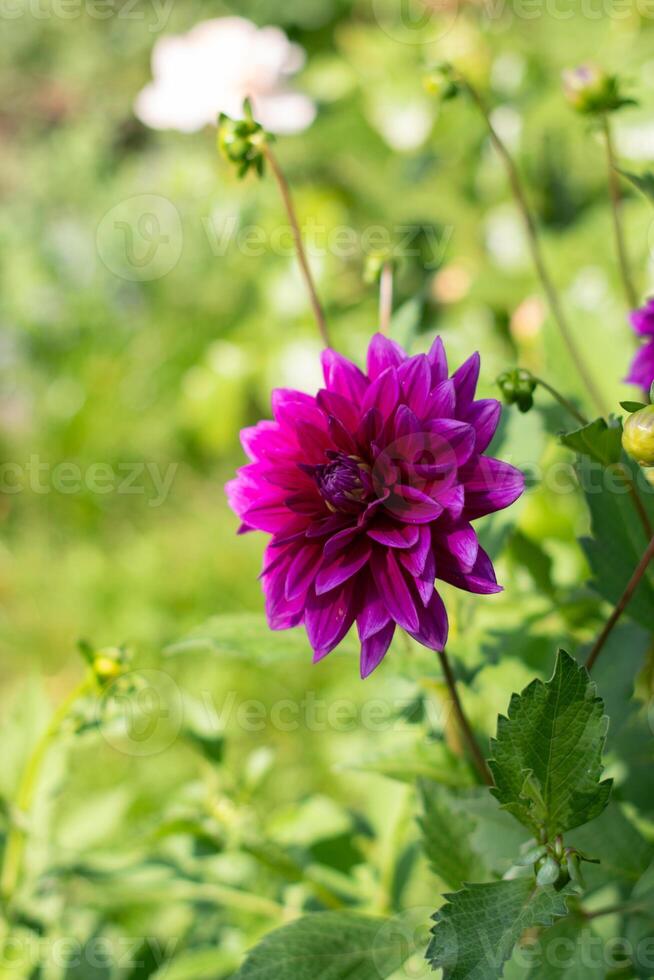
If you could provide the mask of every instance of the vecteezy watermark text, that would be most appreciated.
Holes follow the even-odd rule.
[[[37,454],[32,454],[25,462],[5,461],[0,463],[0,494],[15,495],[28,491],[38,495],[57,494],[74,496],[84,492],[105,496],[113,494],[142,496],[147,498],[148,506],[154,508],[162,506],[170,494],[178,469],[178,463],[169,463],[164,466],[152,461],[128,461],[116,463],[94,462],[84,466],[69,460],[54,463],[44,460]]]
[[[117,0],[0,0],[0,20],[16,20],[29,17],[39,21],[54,20],[75,21],[84,16],[94,20],[105,21],[114,17],[121,20],[147,24],[148,30],[152,33],[158,33],[166,28],[174,5],[174,0]]]

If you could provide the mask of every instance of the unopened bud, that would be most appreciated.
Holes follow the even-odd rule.
[[[528,412],[533,406],[533,395],[538,383],[531,373],[524,369],[517,368],[503,373],[498,377],[497,382],[506,405],[511,405],[515,404],[522,413]]]
[[[654,405],[649,405],[629,416],[624,425],[622,443],[626,453],[644,467],[654,467]]]
[[[563,84],[565,96],[570,104],[580,113],[590,115],[616,111],[625,106],[635,104],[634,100],[623,98],[620,92],[618,77],[607,74],[604,70],[592,63],[563,71]]]
[[[438,66],[427,73],[423,78],[423,87],[428,94],[437,98],[443,101],[447,101],[456,97],[459,92],[459,86],[453,77],[451,66],[445,64]]]
[[[260,176],[264,174],[265,164],[264,147],[272,138],[254,118],[251,103],[247,99],[244,105],[244,118],[240,120],[235,120],[223,113],[219,117],[217,139],[219,150],[228,161],[237,165],[239,178],[245,176],[252,167]]]

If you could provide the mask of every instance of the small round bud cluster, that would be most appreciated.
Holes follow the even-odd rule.
[[[263,150],[264,146],[273,139],[254,118],[250,101],[246,100],[244,104],[244,118],[240,120],[235,120],[223,113],[219,116],[217,143],[220,151],[228,161],[237,165],[239,178],[242,178],[253,168],[259,176],[263,176],[265,169],[265,158]]]
[[[521,413],[527,413],[533,406],[534,402],[533,395],[538,383],[531,373],[525,369],[518,368],[501,373],[497,380],[505,405],[516,405]]]
[[[654,467],[654,405],[648,405],[630,415],[625,423],[622,440],[623,447],[628,455],[638,462],[643,467]]]
[[[460,91],[460,87],[454,77],[452,66],[444,63],[430,70],[423,78],[423,87],[428,94],[435,97],[444,102],[452,99],[456,97]]]
[[[635,104],[634,100],[623,98],[620,92],[618,77],[607,74],[604,70],[593,64],[588,64],[563,71],[563,84],[565,96],[574,109],[584,115],[594,115],[616,111],[625,106]]]
[[[123,647],[111,647],[96,649],[91,644],[83,640],[78,645],[81,654],[89,666],[93,675],[100,686],[105,687],[122,676],[128,668],[131,656],[128,650]]]

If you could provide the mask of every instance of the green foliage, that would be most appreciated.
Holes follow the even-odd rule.
[[[427,955],[433,969],[443,969],[443,980],[492,980],[502,975],[504,963],[509,959],[516,943],[527,929],[552,925],[556,919],[567,914],[566,897],[572,890],[556,891],[552,886],[542,887],[536,886],[532,878],[526,878],[470,885],[455,894],[446,896],[447,902],[435,916],[436,922]]]
[[[640,191],[654,204],[654,173],[647,171],[639,175],[620,169],[620,173]]]
[[[604,419],[599,418],[591,423],[575,431],[562,435],[561,440],[565,446],[586,457],[605,466],[609,466],[619,462],[622,454],[622,430],[619,424],[608,425]]]
[[[499,718],[497,735],[492,744],[493,757],[489,763],[495,782],[493,793],[500,802],[543,843],[550,842],[560,835],[597,817],[607,805],[612,785],[610,779],[600,783],[602,768],[601,758],[607,727],[603,704],[586,671],[562,650],[558,656],[553,677],[547,684],[535,679],[521,694],[512,697],[507,716]]]
[[[237,976],[238,980],[247,980],[255,977],[259,980],[377,980],[389,977],[401,967],[411,953],[401,932],[390,928],[387,920],[342,913],[323,913],[305,917],[268,935],[248,956]]]

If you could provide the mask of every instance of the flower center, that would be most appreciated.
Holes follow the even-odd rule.
[[[362,504],[372,489],[369,467],[360,459],[341,453],[334,453],[331,463],[314,467],[314,474],[320,493],[330,509],[335,511],[354,512],[360,510]]]

